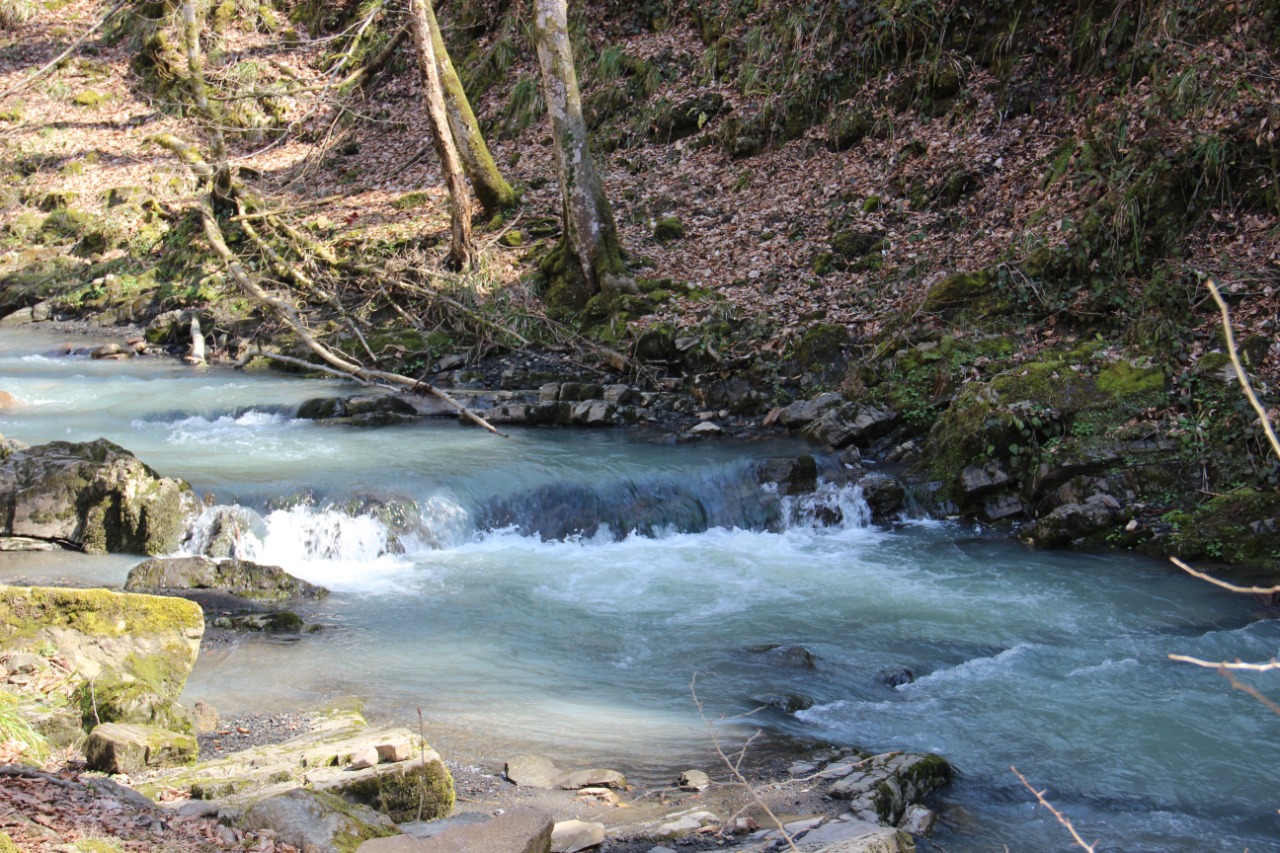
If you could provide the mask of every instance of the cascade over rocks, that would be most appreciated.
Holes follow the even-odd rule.
[[[125,449],[104,439],[84,443],[54,442],[23,449],[9,448],[0,460],[0,534],[64,542],[91,553],[120,552],[154,554],[175,551],[197,506],[188,484],[180,480],[160,476]]]

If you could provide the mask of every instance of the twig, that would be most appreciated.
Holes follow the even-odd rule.
[[[129,0],[121,0],[108,11],[97,23],[48,63],[30,74],[21,81],[0,94],[0,101],[22,91],[77,50],[92,35],[102,27],[128,4]]]
[[[1175,661],[1192,664],[1201,667],[1219,670],[1234,670],[1239,671],[1262,672],[1280,671],[1280,661],[1273,659],[1264,663],[1249,663],[1238,660],[1234,661],[1210,661],[1188,656],[1176,654],[1169,654],[1168,658]]]
[[[6,764],[8,765],[0,765],[0,776],[35,779],[47,782],[62,787],[74,790],[85,790],[83,785],[63,779],[53,774],[25,765]]]
[[[1090,853],[1096,853],[1096,841],[1093,845],[1086,843],[1076,830],[1069,819],[1049,802],[1044,796],[1044,791],[1037,791],[1015,767],[1011,766],[1011,770],[1028,790],[1035,796],[1039,803],[1051,812],[1060,824],[1068,830],[1078,846]]]
[[[377,357],[373,352],[364,336],[353,319],[348,316],[347,321],[349,326],[356,336],[365,351],[373,363],[377,363]]]
[[[1229,355],[1239,383],[1255,412],[1276,456],[1280,460],[1280,441],[1277,437],[1269,418],[1254,392],[1239,358],[1233,332],[1228,308],[1220,292],[1212,279],[1206,279],[1205,283],[1218,306],[1222,317],[1224,335]]]
[[[763,800],[741,772],[740,765],[746,753],[746,748],[761,732],[755,732],[739,753],[737,761],[732,761],[723,750],[713,724],[706,716],[703,705],[696,692],[696,672],[690,682],[690,693],[700,716],[707,728],[713,745],[719,757],[738,781],[748,792],[757,805],[767,814],[783,837],[792,853],[800,853],[793,838],[787,831],[782,822]]]
[[[1170,557],[1171,562],[1184,571],[1200,579],[1222,588],[1236,593],[1266,595],[1280,593],[1280,585],[1269,587],[1242,587],[1216,578],[1192,568],[1176,557]]]

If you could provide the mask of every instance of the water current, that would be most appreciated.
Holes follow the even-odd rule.
[[[933,802],[944,817],[936,841],[949,851],[1066,850],[1070,840],[1009,771],[1015,764],[1104,851],[1280,850],[1280,742],[1277,717],[1212,673],[1168,661],[1171,651],[1213,659],[1269,660],[1280,645],[1280,625],[1250,601],[1202,584],[1160,563],[1123,554],[1071,555],[1032,551],[967,524],[909,520],[888,530],[871,527],[857,489],[829,490],[814,505],[782,502],[749,479],[750,461],[809,450],[790,443],[668,445],[622,431],[519,430],[508,441],[447,421],[377,429],[318,425],[291,417],[301,399],[357,390],[341,383],[146,362],[106,363],[47,354],[64,339],[8,327],[0,332],[0,386],[20,402],[0,415],[0,433],[31,443],[106,437],[130,449],[162,474],[183,477],[218,504],[252,509],[254,532],[241,543],[246,552],[334,591],[304,616],[326,628],[296,641],[249,636],[204,649],[184,698],[209,700],[225,714],[292,709],[348,693],[367,697],[369,713],[407,725],[421,708],[436,747],[490,761],[521,751],[620,769],[653,784],[688,766],[712,767],[707,732],[690,695],[691,680],[711,717],[742,714],[779,699],[810,706],[794,713],[766,706],[737,730],[766,732],[761,751],[807,741],[942,753],[960,777]],[[138,558],[0,554],[0,579],[66,577],[118,585]],[[814,668],[788,666],[761,647],[802,644],[817,657]],[[396,531],[359,507],[416,506],[411,523]],[[890,687],[883,673],[910,669],[915,681]]]

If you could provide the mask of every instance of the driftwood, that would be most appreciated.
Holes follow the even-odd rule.
[[[228,247],[209,203],[205,200],[200,207],[205,236],[217,255],[221,258],[229,273],[239,286],[261,304],[269,308],[281,317],[299,337],[305,345],[332,369],[327,371],[354,378],[422,390],[442,400],[454,408],[465,418],[499,436],[509,437],[447,393],[426,382],[391,372],[366,368],[339,355],[316,339],[306,327],[302,317],[293,305],[268,293],[249,275],[237,257]],[[267,357],[283,360],[273,354],[263,353]],[[301,360],[295,360],[310,367],[317,367]]]

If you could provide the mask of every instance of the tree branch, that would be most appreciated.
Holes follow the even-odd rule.
[[[1090,845],[1084,841],[1068,818],[1051,804],[1044,796],[1045,791],[1037,791],[1015,767],[1011,766],[1011,770],[1028,790],[1034,795],[1041,805],[1050,811],[1060,824],[1068,830],[1077,845],[1089,853],[1096,853],[1096,842]]]

